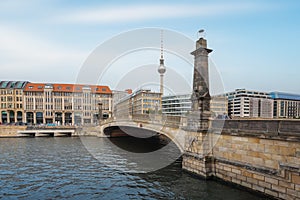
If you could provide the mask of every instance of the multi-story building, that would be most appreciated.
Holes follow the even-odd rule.
[[[184,94],[180,95],[162,96],[162,113],[167,115],[176,116],[186,116],[191,109],[192,103],[191,98],[191,94]],[[228,113],[228,107],[227,98],[223,96],[212,96],[210,102],[210,108],[212,112],[212,117],[216,117],[219,115],[227,115]]]
[[[113,90],[112,93],[113,100],[112,106],[112,110],[113,110],[112,114],[114,115],[115,111],[115,105],[121,101],[123,99],[127,97],[131,94],[132,94],[132,90],[130,89],[128,89],[123,91]]]
[[[112,112],[112,93],[109,87],[105,86],[70,84],[58,84],[36,83],[27,83],[24,89],[24,104],[25,122],[35,124],[47,123],[68,124],[90,124],[97,123],[99,117],[108,118]],[[101,109],[102,116],[99,116],[100,110]]]
[[[11,123],[20,122],[24,121],[23,98],[23,89],[28,82],[26,81],[0,81],[0,123]]]
[[[107,118],[111,116],[112,112],[112,93],[109,87],[105,86],[72,84],[58,84],[36,83],[30,83],[26,81],[0,81],[0,123],[8,123],[23,122],[31,124],[51,123],[64,124],[90,124],[97,123],[99,118]]]
[[[122,99],[115,105],[115,110],[117,118],[118,117],[128,117],[129,115],[140,114],[147,114],[153,112],[159,112],[161,109],[161,93],[153,92],[150,90],[141,89]]]
[[[273,114],[274,118],[300,118],[300,95],[284,93],[280,92],[271,92],[270,95],[271,97],[274,101],[274,107]]]
[[[162,113],[167,115],[176,116],[186,116],[189,111],[191,111],[191,107],[192,103],[191,100],[191,94],[184,94],[180,95],[176,95],[164,96],[162,98]]]
[[[217,95],[219,96],[212,96],[210,102],[210,108],[212,113],[212,117],[218,117],[227,118],[228,116],[228,101],[227,97],[222,95]]]
[[[243,89],[237,89],[233,92],[229,92],[224,95],[228,98],[228,112],[230,116],[234,118],[238,117],[257,118],[273,118],[273,100],[271,99],[269,94],[265,92],[251,91]]]

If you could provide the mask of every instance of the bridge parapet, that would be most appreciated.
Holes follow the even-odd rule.
[[[264,138],[277,139],[287,139],[296,141],[300,141],[300,124],[299,120],[225,120],[222,127],[218,127],[219,120],[212,120],[212,129],[221,129],[223,136],[224,134],[235,135],[248,136]]]
[[[178,116],[171,116],[151,114],[137,114],[132,116],[130,115],[126,117],[117,117],[109,118],[100,122],[100,125],[103,125],[108,123],[117,122],[128,122],[145,123],[150,124],[159,125],[163,127],[179,128],[186,124],[186,118],[182,118]]]
[[[220,135],[215,134],[214,131],[204,133],[192,133],[188,134],[190,137],[194,135],[190,148],[185,148],[185,152],[183,156],[183,168],[189,171],[208,178],[212,176],[233,183],[282,199],[299,199],[300,179],[300,120],[242,120],[226,120],[223,125],[217,120],[210,121],[212,129],[221,131]],[[210,154],[205,154],[205,139],[212,139],[207,141],[208,144],[213,144]]]

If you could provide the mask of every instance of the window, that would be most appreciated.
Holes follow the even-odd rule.
[[[33,86],[29,86],[29,89],[33,89]]]
[[[38,86],[38,89],[42,89],[42,86]]]
[[[102,88],[102,91],[106,91],[106,88]]]

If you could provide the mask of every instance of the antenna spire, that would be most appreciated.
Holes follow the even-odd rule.
[[[163,52],[163,30],[161,30],[161,53],[160,60],[160,64],[164,65],[164,61]]]
[[[166,69],[164,65],[163,50],[163,30],[161,30],[161,51],[160,64],[158,68],[158,72],[160,75],[160,92],[163,96],[163,80],[164,74],[166,71]]]

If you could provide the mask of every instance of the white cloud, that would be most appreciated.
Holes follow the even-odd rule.
[[[41,39],[36,36],[27,33],[22,31],[9,27],[0,26],[0,48],[1,54],[7,57],[12,58],[16,60],[21,60],[31,62],[42,62],[52,64],[50,63],[55,63],[64,62],[67,60],[73,60],[85,56],[80,52],[68,49],[60,45],[56,45]]]
[[[34,77],[37,79],[45,80],[46,77],[52,78],[61,76],[61,74],[57,74],[58,71],[63,71],[65,75],[72,74],[72,75],[76,74],[79,68],[87,56],[89,54],[67,48],[59,44],[55,44],[31,34],[25,32],[19,29],[6,26],[0,26],[0,61],[1,59],[0,68],[1,70],[0,79],[11,79],[14,77],[20,77],[20,73],[26,79]],[[75,79],[71,77],[70,80]]]
[[[248,11],[258,10],[263,8],[264,6],[252,3],[226,3],[195,5],[175,4],[165,5],[167,4],[157,5],[135,5],[123,6],[105,7],[81,9],[77,11],[70,12],[57,17],[56,21],[62,22],[75,23],[99,23],[130,22],[155,19],[159,19],[178,18],[183,17],[204,16],[202,17],[211,16],[216,16],[228,14],[239,13],[244,13]]]

